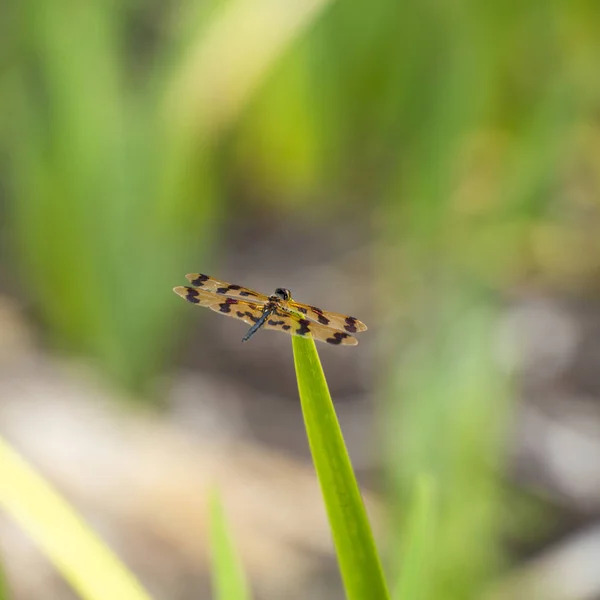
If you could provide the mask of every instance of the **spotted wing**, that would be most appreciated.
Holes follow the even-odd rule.
[[[256,302],[265,303],[268,301],[268,297],[253,290],[234,284],[230,284],[213,278],[205,274],[194,273],[186,275],[186,279],[190,282],[192,286],[199,288],[205,291],[228,297],[237,298],[244,298]]]
[[[250,325],[256,323],[261,316],[263,311],[263,305],[253,302],[245,300],[226,297],[221,297],[214,293],[208,292],[202,289],[184,286],[173,287],[174,292],[189,302],[201,306],[207,307],[214,311],[236,319],[241,320]]]
[[[264,325],[264,329],[273,329],[286,332],[292,335],[298,335],[312,338],[315,340],[335,345],[357,345],[358,341],[350,334],[316,322],[311,321],[299,315],[288,312],[284,309],[278,307]]]
[[[290,299],[287,304],[294,311],[300,312],[308,319],[337,330],[353,333],[361,332],[367,330],[367,326],[355,317],[348,316],[323,310],[314,306],[300,303]]]

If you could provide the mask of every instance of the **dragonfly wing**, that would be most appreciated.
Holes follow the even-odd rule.
[[[174,292],[189,302],[201,306],[207,307],[214,311],[232,318],[241,320],[250,325],[252,325],[258,321],[262,315],[263,311],[263,305],[258,303],[245,300],[227,297],[220,297],[214,293],[208,292],[202,289],[185,286],[180,286],[173,288]]]
[[[288,304],[292,310],[297,311],[305,315],[307,319],[314,321],[337,330],[344,331],[351,333],[361,332],[367,330],[367,326],[355,317],[345,315],[322,310],[320,308],[290,300]]]
[[[268,297],[253,290],[235,284],[231,284],[213,278],[205,274],[193,273],[185,275],[187,280],[194,286],[205,291],[228,297],[237,298],[244,298],[256,302],[260,302],[264,303],[268,301]]]
[[[264,324],[264,329],[272,329],[285,332],[294,335],[298,335],[312,338],[315,340],[335,345],[357,345],[358,341],[348,333],[333,328],[310,320],[299,315],[288,312],[281,308],[277,308]]]

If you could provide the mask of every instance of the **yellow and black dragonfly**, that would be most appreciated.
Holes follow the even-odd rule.
[[[214,311],[245,322],[251,326],[242,341],[246,341],[261,328],[277,330],[293,335],[310,337],[315,340],[335,345],[357,345],[358,341],[352,334],[367,330],[367,326],[355,317],[326,311],[311,305],[300,303],[293,300],[290,291],[285,288],[277,288],[273,295],[268,296],[236,284],[230,284],[203,274],[194,273],[185,276],[192,286],[176,286],[173,291],[191,303],[207,307]]]

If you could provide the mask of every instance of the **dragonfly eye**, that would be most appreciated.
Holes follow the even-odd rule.
[[[289,300],[291,297],[291,291],[285,288],[277,288],[275,291],[275,295],[282,300]]]

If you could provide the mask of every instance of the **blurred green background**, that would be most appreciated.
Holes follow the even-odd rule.
[[[255,393],[255,407],[262,397],[296,401],[289,341],[268,333],[238,348],[244,330],[182,303],[170,290],[189,272],[203,272],[266,292],[285,284],[301,301],[356,315],[370,325],[356,351],[322,349],[333,397],[357,398],[369,417],[352,424],[371,433],[365,446],[348,441],[358,463],[370,456],[363,480],[384,501],[391,525],[381,537],[391,582],[401,575],[411,517],[408,508],[417,482],[424,477],[431,494],[431,543],[422,551],[420,599],[489,597],[598,598],[600,590],[561,594],[518,577],[512,578],[551,543],[600,516],[600,502],[573,500],[561,485],[527,474],[527,422],[520,407],[530,390],[533,406],[562,423],[571,413],[560,366],[546,388],[526,369],[546,356],[530,349],[565,349],[563,330],[539,322],[535,302],[570,302],[554,312],[569,325],[598,311],[600,188],[600,6],[594,1],[419,1],[238,0],[161,2],[5,1],[0,8],[0,205],[2,212],[0,294],[19,310],[39,352],[91,365],[102,385],[155,411],[169,413],[169,390],[182,367]],[[253,434],[271,447],[284,448],[288,427],[301,437],[301,420],[287,422],[255,409]],[[598,365],[591,359],[572,380],[584,383],[583,413],[600,424]],[[573,342],[562,361],[577,366]],[[564,402],[543,404],[559,388]],[[341,597],[338,581],[324,597]],[[225,392],[215,383],[215,402]]]

